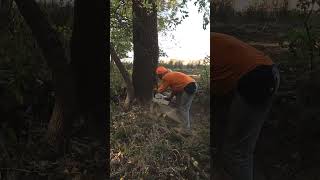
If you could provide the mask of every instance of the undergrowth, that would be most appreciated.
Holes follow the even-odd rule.
[[[203,116],[203,114],[209,114],[210,92],[210,87],[209,78],[210,74],[209,67],[209,57],[207,57],[202,65],[194,65],[195,69],[191,69],[190,66],[172,63],[166,64],[160,64],[174,71],[180,71],[189,74],[199,75],[197,81],[199,85],[199,90],[195,97],[194,101],[191,108],[192,124],[192,134],[185,133],[181,127],[170,124],[163,118],[155,118],[151,116],[149,110],[136,105],[128,112],[122,112],[121,103],[115,103],[124,99],[119,98],[111,102],[110,142],[111,146],[110,151],[110,157],[111,179],[137,179],[141,178],[146,179],[209,179],[210,172],[209,137],[209,115]],[[119,91],[125,86],[116,66],[112,65],[110,69],[111,89],[111,97],[120,97]],[[130,64],[126,66],[130,69]]]
[[[130,112],[124,113],[123,112],[113,113],[111,120],[111,134],[110,141],[111,145],[110,154],[111,179],[117,179],[121,178],[128,179],[136,179],[140,178],[153,179],[166,179],[170,178],[181,179],[209,179],[209,117],[202,119],[198,119],[194,126],[192,135],[185,135],[162,119],[155,119],[148,116],[149,112],[139,107],[134,107]]]

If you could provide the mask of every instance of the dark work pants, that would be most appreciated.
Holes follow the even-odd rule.
[[[245,77],[245,79],[239,81],[238,88],[231,93],[224,96],[212,96],[213,116],[211,127],[211,143],[213,147],[217,151],[216,156],[212,161],[216,164],[217,167],[222,169],[235,180],[253,180],[253,156],[257,139],[261,129],[270,109],[272,97],[279,87],[279,72],[275,66],[259,68]],[[255,80],[265,81],[265,83],[255,82]],[[268,90],[270,90],[270,94],[267,94]],[[267,78],[273,78],[269,81]]]

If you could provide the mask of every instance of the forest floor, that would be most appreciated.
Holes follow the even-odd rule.
[[[151,114],[149,107],[134,106],[129,112],[123,112],[119,106],[113,106],[111,113],[111,152],[110,156],[111,160],[111,179],[167,179],[209,179],[210,172],[209,138],[209,106],[205,107],[199,101],[195,100],[191,107],[192,127],[191,132],[187,131],[184,126],[174,123],[165,118],[161,117],[157,118]],[[197,94],[195,99],[199,99],[201,95]]]
[[[106,173],[104,168],[106,160],[101,155],[105,154],[106,149],[105,147],[101,147],[94,139],[90,138],[79,131],[74,134],[69,145],[69,150],[56,158],[53,157],[49,158],[44,156],[48,151],[45,141],[42,140],[46,132],[46,126],[43,124],[39,124],[33,123],[31,128],[16,140],[16,137],[9,128],[1,129],[0,136],[0,179],[9,180],[21,180],[19,179],[28,180],[88,180],[103,179]]]
[[[273,59],[275,63],[279,65],[281,79],[279,93],[275,96],[272,109],[269,117],[262,129],[257,145],[255,158],[255,162],[259,176],[258,180],[303,180],[320,179],[319,171],[320,167],[318,162],[319,158],[319,142],[316,138],[320,131],[318,118],[320,110],[303,107],[299,104],[297,91],[302,78],[306,77],[308,71],[307,60],[298,60],[291,56],[287,47],[280,45],[282,41],[285,42],[287,33],[290,29],[294,28],[294,24],[256,23],[229,24],[217,23],[214,27],[214,31],[233,35],[246,42],[263,51]],[[319,95],[317,93],[313,93],[311,98],[314,98],[314,103],[320,105],[316,100]],[[310,127],[310,133],[300,133],[308,131]],[[315,90],[309,89],[310,92]],[[320,82],[313,82],[316,84]]]

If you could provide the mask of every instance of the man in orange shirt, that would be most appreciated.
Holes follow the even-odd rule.
[[[177,103],[178,105],[177,112],[187,123],[187,127],[190,128],[190,122],[189,111],[195,94],[197,90],[197,85],[195,80],[189,76],[185,74],[180,72],[176,72],[169,70],[163,66],[159,66],[156,70],[156,73],[161,80],[161,84],[157,90],[158,93],[163,93],[169,86],[172,91],[170,97],[166,99],[170,101],[171,101],[174,96],[176,96]],[[168,114],[172,113],[173,112],[169,112]]]
[[[235,180],[253,180],[253,156],[257,140],[262,126],[270,109],[272,97],[279,87],[279,72],[276,66],[271,59],[262,52],[234,37],[224,34],[212,32],[210,39],[210,48],[212,67],[212,87],[213,125],[211,125],[211,143],[214,148],[211,147],[211,155],[215,147],[217,151],[216,155],[212,163],[215,163],[215,175],[213,179],[218,180],[229,179],[223,173],[227,174],[231,178]]]

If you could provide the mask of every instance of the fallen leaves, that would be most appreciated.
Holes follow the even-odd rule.
[[[201,123],[197,122],[199,116],[195,116],[194,119],[196,121],[193,132],[188,132],[177,125],[175,126],[169,121],[162,117],[150,118],[150,113],[145,109],[134,106],[131,111],[125,113],[117,112],[113,115],[111,130],[111,144],[110,157],[111,179],[141,179],[155,178],[166,179],[172,177],[180,179],[194,179],[208,177],[210,164],[209,161],[209,130],[204,131],[204,129],[210,129],[207,120]],[[191,155],[196,153],[196,156]]]

